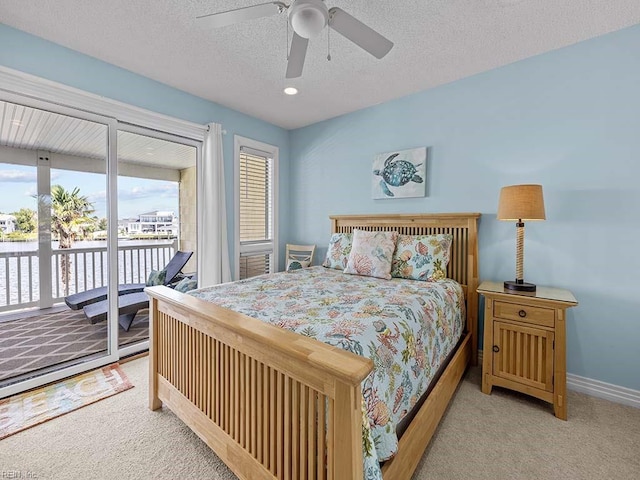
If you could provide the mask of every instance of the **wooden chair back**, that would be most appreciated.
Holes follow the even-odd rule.
[[[316,246],[314,245],[307,245],[287,244],[286,247],[285,259],[286,257],[285,265],[285,269],[286,269],[290,260],[295,260],[301,262],[309,262],[308,265],[311,266],[313,261],[314,254]]]

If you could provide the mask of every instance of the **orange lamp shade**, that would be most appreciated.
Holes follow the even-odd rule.
[[[517,221],[545,220],[545,212],[542,185],[530,184],[518,185],[507,186],[502,188],[500,194],[497,216],[497,220]]]

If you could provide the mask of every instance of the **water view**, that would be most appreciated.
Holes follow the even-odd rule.
[[[61,300],[67,295],[92,288],[107,285],[108,264],[106,252],[107,248],[107,241],[75,241],[71,249],[59,249],[59,242],[52,242],[53,249],[51,282],[54,300]],[[40,280],[37,242],[0,242],[0,308],[0,312],[17,308],[23,308],[36,305],[39,299],[39,288]],[[175,240],[127,240],[118,242],[119,283],[144,283],[152,269],[162,269],[176,250]]]
[[[4,242],[0,241],[0,253],[13,252],[33,252],[37,253],[38,247],[38,242],[34,241],[24,242]],[[121,240],[117,243],[119,247],[125,247],[155,245],[163,245],[174,241],[163,239],[151,240]],[[106,249],[107,244],[107,240],[82,240],[74,242],[73,246],[73,250],[78,249]],[[52,245],[52,250],[59,250],[59,242],[53,240]]]
[[[84,194],[78,186],[51,185],[50,196],[40,198],[27,192],[17,199],[8,197],[0,210],[0,312],[59,303],[68,295],[107,284],[108,269],[106,232],[107,222],[103,197],[97,193]],[[177,249],[177,243],[174,239],[179,237],[179,220],[172,209],[146,211],[118,221],[118,263],[119,283],[144,283],[152,269],[162,269]],[[51,277],[45,272],[41,274],[40,255],[38,241],[38,212],[43,210],[42,202],[46,202],[45,208],[51,208],[51,215],[48,224],[52,240]],[[73,173],[71,177],[76,181],[82,179],[83,190],[94,193],[99,184],[92,185],[91,181],[104,181],[103,175]],[[21,170],[15,165],[12,170],[0,169],[1,178],[32,182],[29,170]],[[127,203],[127,208],[145,205],[132,198]],[[48,300],[41,303],[41,285]],[[177,199],[170,195],[169,204]],[[60,180],[63,174],[54,173]],[[47,293],[51,284],[51,298]]]

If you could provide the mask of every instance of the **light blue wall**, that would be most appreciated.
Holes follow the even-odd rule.
[[[526,225],[525,279],[536,283],[572,289],[581,305],[568,313],[568,370],[572,373],[640,390],[640,302],[637,292],[640,262],[637,247],[640,194],[634,162],[640,149],[640,26],[631,28],[443,86],[291,132],[0,24],[0,64],[137,106],[198,123],[219,122],[228,131],[224,141],[227,185],[233,185],[233,134],[238,134],[280,147],[280,242],[313,242],[321,246],[319,257],[325,255],[331,213],[480,211],[481,279],[511,279],[514,275],[514,226],[494,219],[500,186],[517,183],[543,183],[548,221]],[[429,147],[427,198],[371,201],[371,160],[376,153],[425,145]],[[233,232],[233,190],[227,188],[230,246]]]
[[[630,388],[640,389],[640,255],[638,251],[640,208],[640,25],[495,70],[291,132],[291,220],[289,241],[319,244],[323,258],[329,238],[329,214],[388,212],[481,212],[480,235],[480,273],[482,279],[514,279],[515,225],[495,220],[500,187],[520,183],[541,183],[544,187],[547,221],[527,224],[525,247],[525,279],[535,283],[571,289],[581,305],[568,311],[568,372]],[[374,154],[420,146],[429,146],[427,198],[383,200],[371,200],[371,165]]]
[[[234,244],[233,240],[234,224],[233,157],[234,135],[236,134],[279,147],[280,161],[280,218],[285,218],[288,213],[289,183],[289,132],[281,128],[139,75],[10,27],[0,23],[0,65],[31,74],[146,109],[201,124],[213,122],[221,123],[226,133],[223,143],[225,161],[226,193],[229,230],[229,244],[233,258]],[[286,222],[281,222],[280,238],[286,238],[288,231]]]

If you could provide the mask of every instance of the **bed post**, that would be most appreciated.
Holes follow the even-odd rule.
[[[468,299],[467,308],[467,328],[471,334],[471,365],[476,366],[478,362],[478,294],[477,290],[479,281],[478,264],[478,249],[477,226],[478,216],[469,218],[468,223],[468,245],[467,286],[467,295]]]
[[[332,436],[333,447],[327,450],[335,455],[334,462],[327,463],[334,466],[334,478],[362,479],[364,475],[363,468],[362,421],[362,396],[360,384],[351,385],[336,381],[335,388],[335,402],[330,402],[330,410],[332,409],[331,403],[335,405],[335,411],[330,413],[334,419]]]
[[[158,410],[163,406],[158,396],[158,337],[156,333],[158,330],[158,300],[154,297],[150,297],[149,320],[149,408],[152,410]]]
[[[331,233],[337,233],[337,219],[333,217],[330,217],[331,223]]]

